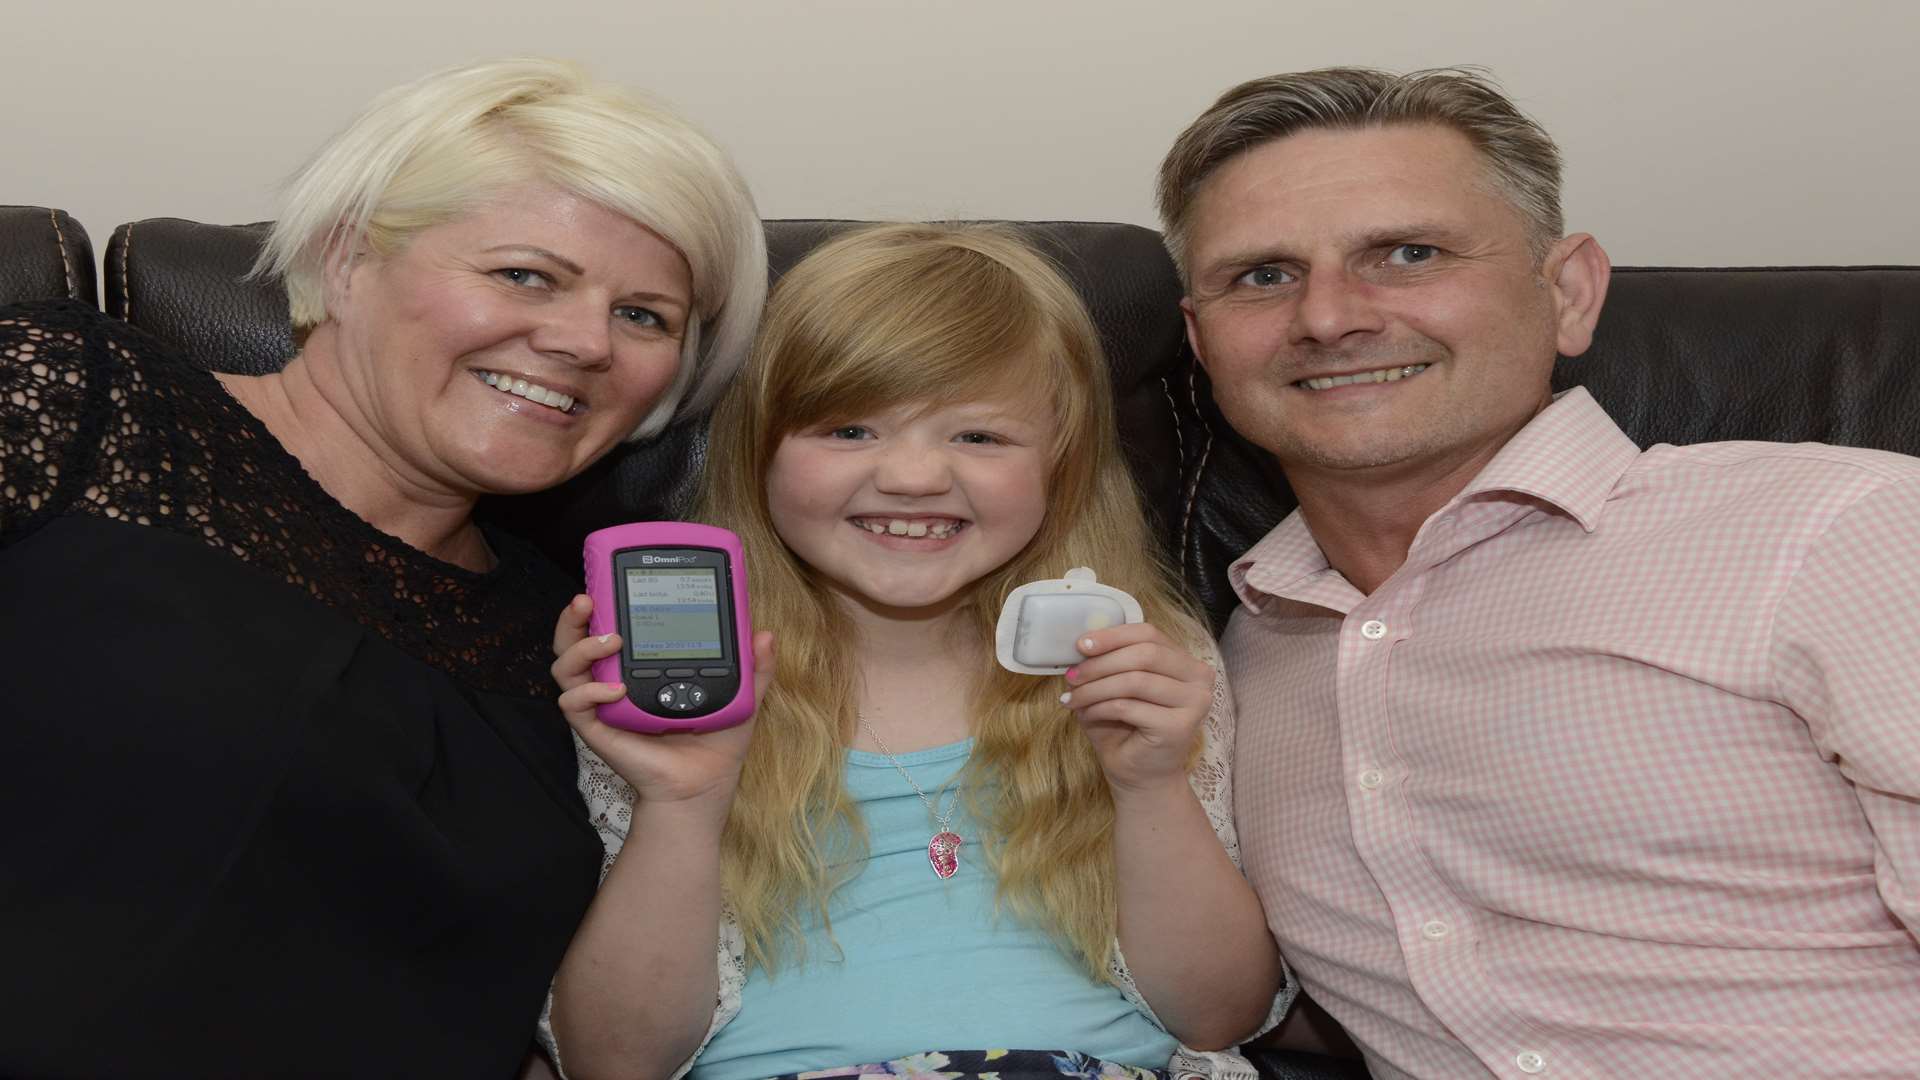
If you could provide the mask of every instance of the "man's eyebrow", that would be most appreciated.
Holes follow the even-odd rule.
[[[533,245],[517,244],[505,244],[486,249],[487,254],[504,253],[522,253],[542,258],[561,267],[576,276],[584,273],[584,268],[573,261],[547,249]]]
[[[1393,244],[1438,241],[1444,243],[1454,243],[1464,234],[1455,226],[1433,221],[1419,221],[1371,229],[1357,235],[1350,243],[1359,251]]]
[[[1345,237],[1340,241],[1343,250],[1360,251],[1401,243],[1433,242],[1446,243],[1456,242],[1463,235],[1457,227],[1436,221],[1413,221],[1369,228]],[[1289,244],[1271,243],[1227,252],[1207,261],[1199,272],[1204,275],[1234,268],[1247,268],[1298,260]]]

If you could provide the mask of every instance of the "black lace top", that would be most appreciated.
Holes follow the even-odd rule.
[[[378,530],[330,499],[254,417],[230,398],[212,377],[177,358],[148,336],[76,302],[24,306],[0,323],[0,547],[13,542],[57,515],[84,514],[169,529],[255,565],[337,609],[423,661],[477,687],[551,699],[549,628],[572,587],[541,555],[509,535],[488,532],[500,566],[483,575],[437,560]]]
[[[574,752],[548,678],[550,627],[572,583],[526,545],[490,532],[500,567],[480,575],[435,560],[376,530],[331,499],[217,381],[140,332],[72,302],[0,309],[0,823],[0,1076],[511,1076],[529,1044],[549,980],[595,887],[600,850],[576,789]]]

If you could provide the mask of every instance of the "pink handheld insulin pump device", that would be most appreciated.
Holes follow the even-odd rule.
[[[625,698],[598,707],[597,714],[604,723],[630,730],[651,733],[711,731],[743,723],[753,712],[753,659],[743,551],[739,536],[723,528],[680,522],[642,522],[601,529],[587,535],[584,547],[585,579],[592,606],[589,634],[620,633],[622,649],[592,665],[594,680],[625,683]]]

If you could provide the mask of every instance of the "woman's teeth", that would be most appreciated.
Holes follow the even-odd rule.
[[[573,397],[526,381],[488,371],[480,373],[483,381],[501,391],[565,412],[570,411],[576,401]]]
[[[1418,364],[1401,367],[1382,369],[1337,376],[1312,378],[1299,381],[1295,384],[1315,391],[1359,383],[1375,383],[1395,381],[1418,374],[1428,368],[1429,364]]]
[[[943,520],[937,521],[865,518],[855,519],[854,523],[872,533],[912,537],[931,537],[935,539],[944,539],[952,536],[965,524],[957,520]]]

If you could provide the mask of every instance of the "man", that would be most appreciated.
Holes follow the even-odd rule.
[[[1376,1077],[1920,1077],[1920,544],[1920,460],[1870,451],[1744,442],[1639,451],[1582,389],[1551,396],[1553,358],[1586,350],[1607,291],[1609,260],[1589,234],[1562,235],[1557,148],[1485,79],[1453,70],[1404,75],[1336,69],[1257,80],[1230,91],[1181,136],[1162,167],[1160,199],[1169,245],[1185,279],[1188,333],[1226,418],[1281,465],[1300,508],[1231,567],[1241,601],[1223,645],[1241,711],[1235,791],[1246,865],[1302,986],[1354,1036]]]

